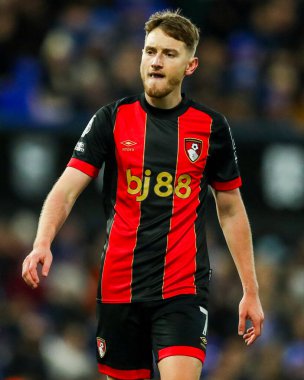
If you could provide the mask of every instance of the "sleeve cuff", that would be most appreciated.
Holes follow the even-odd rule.
[[[89,176],[94,178],[98,176],[99,170],[98,168],[84,161],[80,160],[76,158],[71,158],[67,165],[67,167],[72,167],[81,171]]]
[[[213,181],[211,184],[211,185],[215,190],[222,191],[227,191],[235,189],[241,187],[242,183],[241,177],[238,177],[234,179],[229,181],[221,182]]]

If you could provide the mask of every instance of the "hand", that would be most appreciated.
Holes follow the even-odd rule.
[[[42,274],[45,278],[48,274],[51,266],[52,260],[52,252],[48,249],[34,248],[32,252],[26,257],[23,263],[22,276],[27,285],[31,286],[34,289],[38,287],[40,280],[37,272],[37,268],[38,264],[42,264]]]
[[[238,331],[239,335],[242,335],[245,342],[247,346],[251,345],[261,334],[262,332],[264,317],[264,315],[258,294],[244,294],[239,306],[239,324]],[[250,320],[252,324],[245,332],[246,320]]]

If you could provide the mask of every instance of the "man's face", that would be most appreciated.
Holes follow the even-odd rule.
[[[146,94],[153,98],[162,98],[173,92],[180,93],[181,85],[184,76],[187,75],[186,71],[190,63],[193,59],[184,42],[174,39],[163,32],[160,28],[156,28],[149,33],[146,37],[145,44],[143,51],[140,69],[141,76]]]

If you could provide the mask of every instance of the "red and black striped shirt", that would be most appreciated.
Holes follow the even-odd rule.
[[[179,105],[172,109],[158,109],[149,105],[143,94],[135,97],[126,98],[101,108],[92,118],[75,147],[74,153],[68,165],[80,170],[90,176],[95,177],[104,163],[105,164],[103,197],[107,221],[107,239],[102,257],[98,297],[102,302],[117,303],[163,299],[182,294],[201,294],[209,280],[209,263],[205,233],[205,209],[208,184],[217,190],[231,190],[239,187],[241,183],[234,144],[228,123],[222,115],[185,97]]]

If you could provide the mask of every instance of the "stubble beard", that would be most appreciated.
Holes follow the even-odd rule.
[[[157,82],[156,84],[151,86],[147,85],[147,80],[142,75],[142,80],[145,92],[149,97],[158,99],[163,98],[170,94],[177,86],[179,86],[181,81],[177,78],[173,78],[169,79],[166,85],[161,87],[158,87]]]

